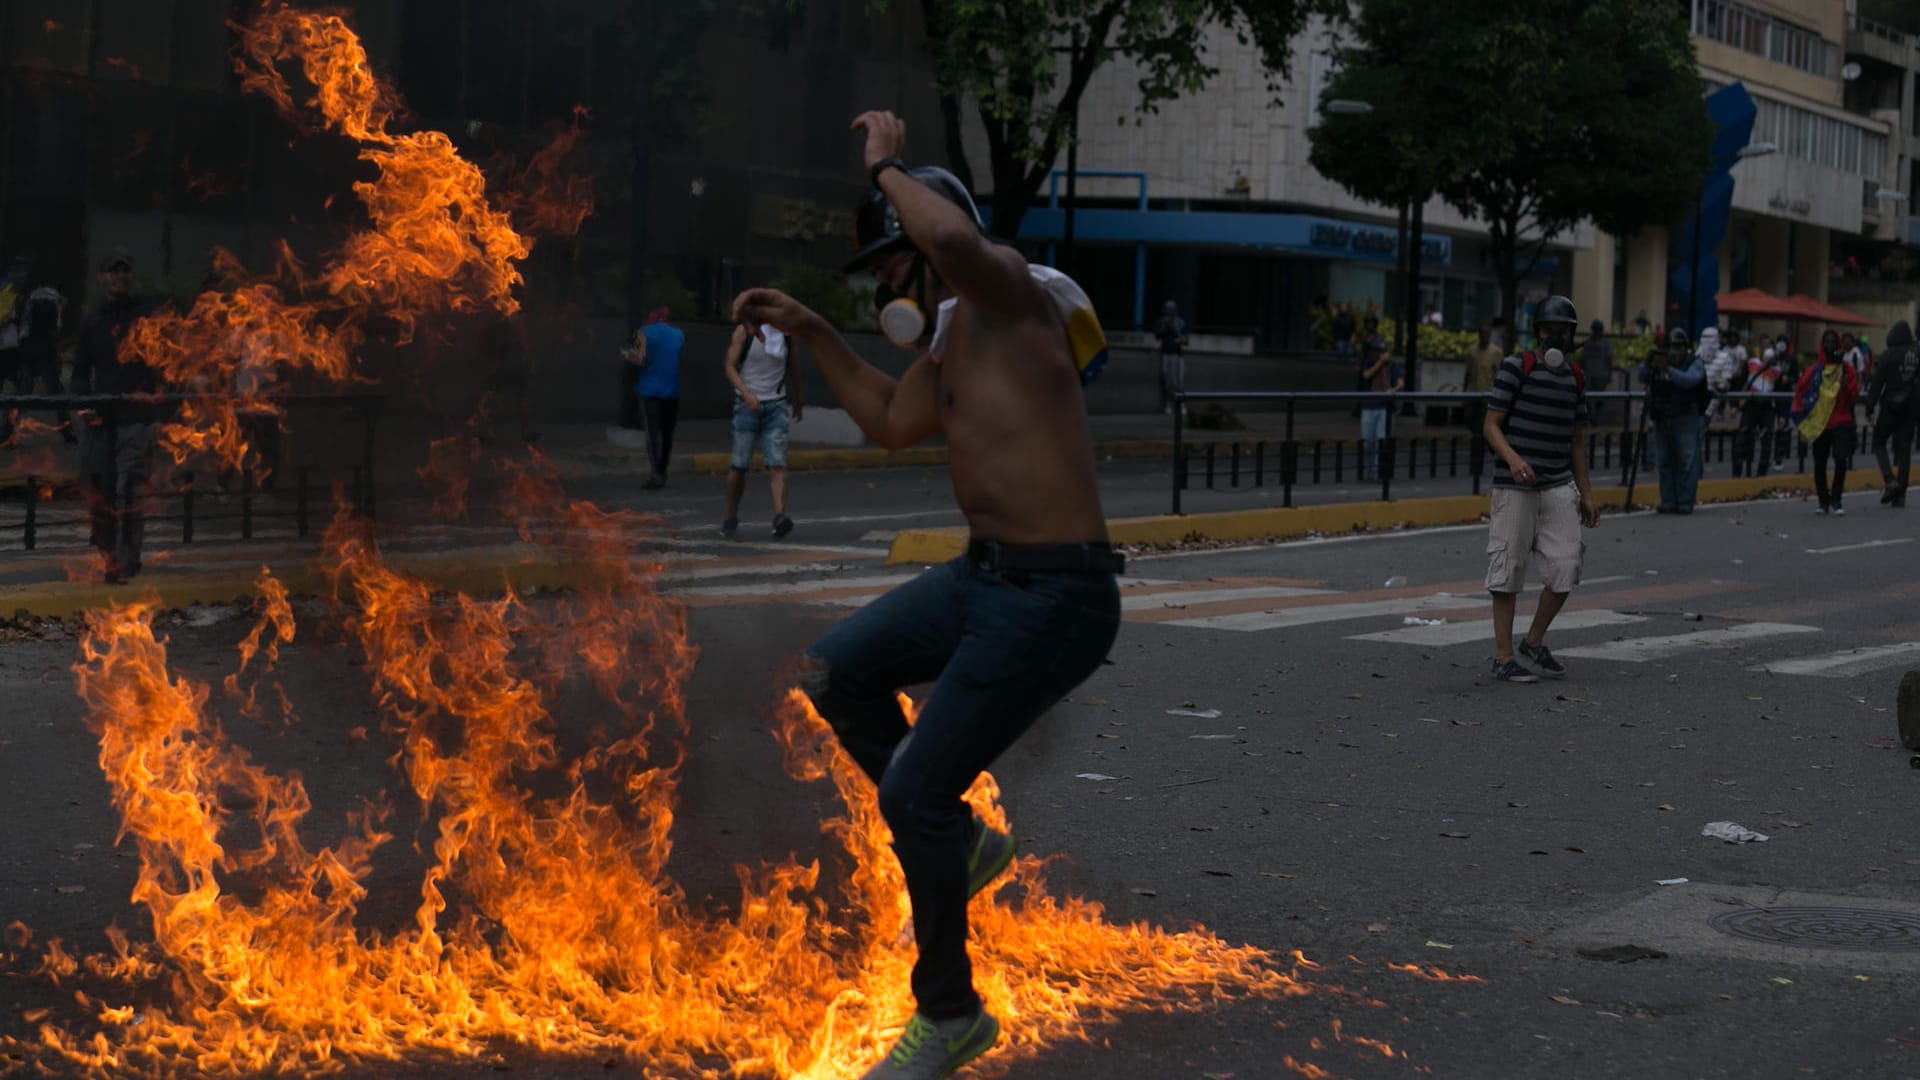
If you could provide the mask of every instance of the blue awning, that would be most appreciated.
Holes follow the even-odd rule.
[[[1233,247],[1267,251],[1282,251],[1332,259],[1385,263],[1396,261],[1397,230],[1312,215],[1156,210],[1079,209],[1075,217],[1075,239],[1096,242],[1182,246]],[[1033,241],[1056,241],[1064,237],[1064,209],[1033,208],[1023,217],[1018,238]],[[1452,253],[1452,237],[1427,233],[1422,236],[1422,259],[1427,266],[1449,266]]]

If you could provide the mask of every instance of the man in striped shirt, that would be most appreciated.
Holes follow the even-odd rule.
[[[1487,589],[1492,593],[1496,654],[1492,675],[1498,681],[1535,682],[1537,677],[1516,661],[1512,632],[1517,600],[1531,556],[1539,556],[1544,587],[1531,626],[1516,651],[1544,675],[1556,679],[1566,672],[1544,643],[1544,635],[1579,580],[1584,547],[1579,528],[1597,526],[1599,514],[1591,496],[1585,452],[1585,430],[1590,423],[1583,376],[1568,360],[1578,319],[1570,299],[1553,295],[1542,306],[1536,320],[1540,350],[1507,358],[1497,370],[1482,433],[1497,458],[1491,501]]]

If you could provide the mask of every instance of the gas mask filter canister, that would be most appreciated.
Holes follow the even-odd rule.
[[[920,305],[910,298],[896,297],[884,305],[879,314],[880,328],[887,338],[897,346],[910,349],[917,347],[926,327],[926,316]]]

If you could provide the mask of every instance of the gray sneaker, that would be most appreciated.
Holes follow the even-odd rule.
[[[1532,646],[1523,640],[1517,647],[1518,654],[1537,668],[1541,674],[1549,678],[1562,678],[1566,673],[1566,668],[1551,653],[1546,645]]]
[[[1492,677],[1498,681],[1517,683],[1538,683],[1538,677],[1515,660],[1502,662],[1495,660],[1492,669]]]
[[[863,1076],[863,1080],[941,1080],[992,1048],[998,1040],[999,1024],[983,1008],[973,1016],[944,1021],[931,1021],[916,1012],[893,1049]]]
[[[981,892],[1009,866],[1015,855],[1017,844],[1014,836],[987,828],[977,816],[971,816],[968,825],[968,894],[969,899]]]

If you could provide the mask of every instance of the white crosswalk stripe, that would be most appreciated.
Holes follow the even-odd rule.
[[[1756,640],[1785,635],[1818,632],[1818,627],[1795,624],[1755,622],[1682,634],[1640,638],[1555,650],[1559,657],[1606,660],[1617,662],[1638,663],[1667,658],[1677,653],[1695,650],[1734,648]]]
[[[1381,616],[1477,606],[1478,599],[1445,594],[1383,600],[1305,605],[1258,612],[1247,612],[1173,620],[1164,624],[1186,627],[1251,632]]]
[[[1280,599],[1334,594],[1332,590],[1286,586],[1251,586],[1245,587],[1183,591],[1164,591],[1122,596],[1122,611],[1177,609],[1207,604],[1252,599]]]
[[[1349,636],[1349,640],[1382,642],[1435,647],[1441,647],[1489,641],[1494,637],[1492,620],[1469,620],[1435,625],[1406,626],[1400,629]],[[1554,634],[1593,627],[1625,625],[1647,621],[1646,617],[1602,609],[1565,612],[1554,620],[1552,627]]]
[[[867,589],[884,591],[914,578],[914,574],[890,574],[892,575],[810,579],[806,581],[697,587],[673,590],[672,595],[687,598],[725,598],[742,596],[780,598],[796,602],[809,602],[810,594],[849,589]],[[735,567],[735,572],[751,572]]]
[[[1773,661],[1749,668],[1750,671],[1787,675],[1837,678],[1850,677],[1906,664],[1920,657],[1920,642],[1904,642],[1888,645],[1860,647],[1827,654]]]

